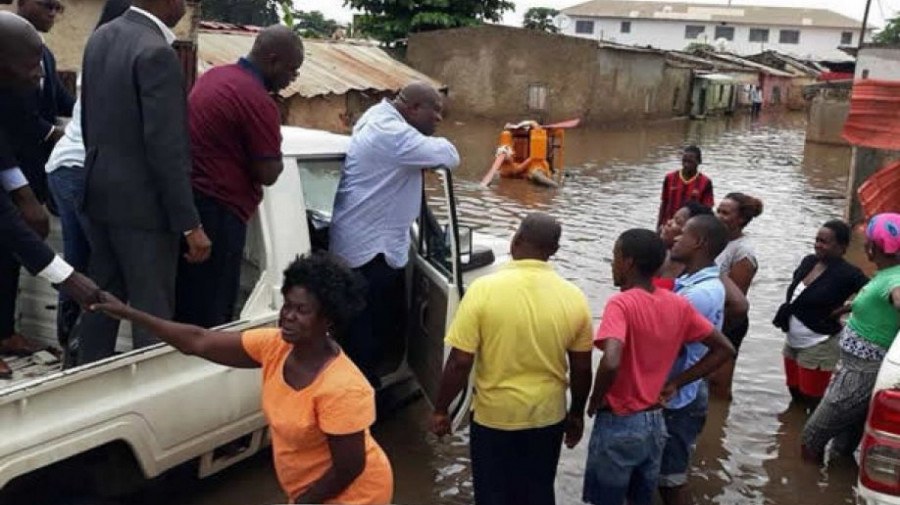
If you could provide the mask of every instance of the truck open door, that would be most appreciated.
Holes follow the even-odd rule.
[[[460,243],[460,228],[457,217],[451,173],[446,170],[426,171],[423,187],[423,201],[422,210],[414,228],[414,256],[409,287],[408,351],[407,359],[428,401],[433,404],[437,397],[442,370],[450,349],[444,345],[444,337],[464,292],[461,257],[472,246]],[[471,381],[451,406],[450,413],[456,428],[467,418],[473,394]]]

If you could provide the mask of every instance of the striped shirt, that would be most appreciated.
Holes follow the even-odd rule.
[[[713,207],[713,185],[711,179],[699,172],[692,178],[686,181],[682,178],[680,169],[667,174],[664,180],[661,197],[661,211],[657,225],[661,226],[674,216],[677,211],[690,201],[696,201],[709,207]]]

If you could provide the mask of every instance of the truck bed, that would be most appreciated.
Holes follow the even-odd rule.
[[[59,371],[62,369],[62,363],[48,352],[43,351],[34,355],[26,357],[4,357],[4,361],[13,369],[13,375],[12,379],[0,380],[0,390],[14,387],[27,382],[35,380]]]

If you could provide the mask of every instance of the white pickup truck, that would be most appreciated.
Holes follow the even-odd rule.
[[[268,443],[266,424],[260,408],[260,380],[259,371],[231,369],[183,355],[164,344],[129,351],[128,326],[121,331],[117,355],[96,363],[66,370],[44,354],[9,361],[15,371],[12,380],[0,381],[0,504],[12,504],[68,502],[75,495],[84,503],[134,492],[146,481],[184,463],[195,463],[197,475],[204,478],[252,455]],[[407,271],[408,320],[406,334],[396,336],[381,367],[383,388],[379,395],[404,397],[419,390],[434,399],[445,354],[443,335],[468,282],[506,260],[506,242],[476,235],[458,224],[450,173],[440,170],[427,174],[422,217],[412,226],[413,249]],[[274,325],[281,301],[279,289],[283,269],[300,253],[327,248],[327,231],[340,171],[349,138],[321,131],[284,127],[284,171],[277,183],[266,189],[261,207],[249,227],[242,274],[240,313],[227,327],[235,330]],[[44,283],[30,277],[24,280],[19,305],[19,322],[24,333],[52,343],[55,338],[55,293]],[[470,388],[455,402],[455,420],[463,420],[471,394]],[[489,247],[473,246],[473,240],[481,241]]]
[[[858,501],[861,505],[900,505],[900,332],[897,337],[882,364],[876,382],[859,454],[859,478]]]

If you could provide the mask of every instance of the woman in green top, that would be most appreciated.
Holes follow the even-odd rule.
[[[868,258],[877,266],[877,273],[858,293],[851,306],[851,316],[840,338],[841,355],[838,371],[832,380],[822,401],[804,427],[802,439],[804,459],[822,462],[827,443],[834,439],[833,451],[848,453],[854,451],[860,440],[876,378],[882,361],[900,330],[900,214],[887,213],[877,215],[871,219],[866,230],[866,250]]]

